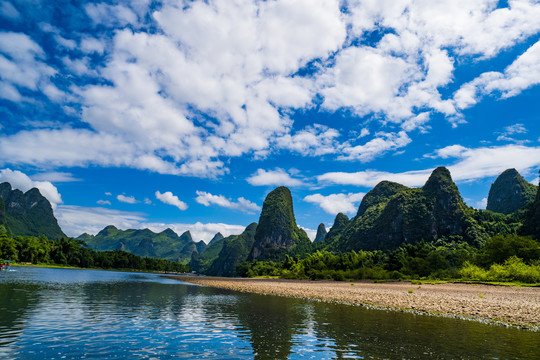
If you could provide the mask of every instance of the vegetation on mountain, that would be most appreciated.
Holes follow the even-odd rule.
[[[255,235],[255,241],[249,255],[249,259],[264,259],[281,260],[285,255],[306,254],[311,250],[311,242],[305,232],[297,226],[294,215],[292,197],[289,189],[285,187],[278,187],[269,193],[264,202]]]
[[[495,212],[506,214],[510,214],[528,206],[534,201],[537,190],[536,186],[526,181],[519,173],[516,169],[508,169],[498,176],[497,178],[490,188],[486,209]]]
[[[89,268],[112,269],[127,269],[149,271],[188,272],[190,268],[183,264],[160,259],[138,256],[121,250],[101,251],[95,251],[86,247],[83,241],[63,237],[56,240],[49,240],[43,235],[39,237],[29,236],[12,236],[7,233],[5,227],[0,226],[0,258],[9,259],[15,262],[38,264],[70,266]]]
[[[537,239],[540,239],[540,187],[537,191],[536,196],[534,202],[530,205],[525,213],[524,218],[524,222],[523,227],[520,232],[523,234],[530,235]]]
[[[136,255],[147,257],[163,258],[172,261],[178,261],[182,263],[188,263],[191,259],[193,252],[198,253],[198,249],[204,249],[207,245],[194,242],[189,231],[184,232],[180,237],[171,229],[167,229],[159,233],[156,233],[148,229],[138,229],[120,230],[110,224],[102,230],[95,236],[84,234],[77,238],[86,242],[90,248],[101,251],[118,250],[127,251]]]
[[[325,237],[324,244],[329,248],[333,248],[339,241],[343,232],[349,224],[350,222],[349,218],[343,213],[338,213],[335,218],[333,225],[330,229]]]
[[[260,276],[272,276],[299,279],[314,279],[353,280],[362,279],[385,280],[420,279],[432,279],[453,280],[458,279],[482,281],[540,283],[540,242],[531,238],[514,235],[492,237],[487,240],[484,246],[478,248],[463,242],[446,242],[405,244],[394,250],[382,251],[353,251],[342,253],[334,253],[326,251],[318,251],[309,255],[302,259],[288,256],[281,262],[269,261],[254,261],[241,264],[238,268],[238,273],[243,276],[253,277]]]
[[[53,239],[65,236],[58,224],[53,212],[51,205],[47,199],[41,195],[38,189],[33,188],[25,193],[17,189],[13,189],[9,183],[5,182],[0,184],[0,224],[4,225],[8,232],[14,235],[29,236],[37,236],[44,235]]]
[[[452,180],[449,172],[446,168],[440,167],[435,169],[426,183],[422,188],[408,188],[398,184],[385,181],[380,183],[371,191],[363,199],[358,213],[341,232],[339,239],[332,242],[329,249],[344,252],[352,250],[393,250],[406,243],[414,244],[422,241],[434,242],[440,239],[459,239],[473,245],[481,245],[488,237],[471,214],[472,209],[465,205],[456,186]]]
[[[257,223],[252,223],[245,229],[243,233],[237,236],[231,236],[225,239],[224,240],[223,246],[218,256],[211,265],[206,274],[217,276],[237,276],[237,266],[247,259],[254,244],[256,231],[257,227]]]
[[[316,238],[315,236],[314,243],[320,243],[324,242],[327,232],[324,224],[322,223],[320,223],[317,229]]]
[[[213,238],[212,238],[208,244],[208,245],[212,245],[215,242],[223,239],[225,237],[219,232],[215,234]]]
[[[225,238],[215,236],[208,245],[202,253],[192,253],[191,258],[189,265],[192,271],[199,273],[205,274],[214,261],[217,259],[225,241]],[[220,233],[217,234],[221,235]]]
[[[243,233],[225,238],[218,232],[207,246],[203,241],[194,242],[189,231],[179,236],[170,228],[158,234],[148,230],[120,230],[111,225],[106,227],[96,235],[83,234],[76,240],[61,237],[55,242],[44,236],[12,236],[13,228],[23,234],[53,229],[58,225],[47,200],[34,189],[25,194],[4,183],[0,188],[0,256],[26,262],[66,264],[87,267],[185,271],[187,261],[194,271],[216,276],[278,276],[286,278],[330,279],[461,279],[477,281],[514,281],[536,283],[540,282],[540,197],[536,187],[525,182],[514,169],[502,173],[489,191],[496,211],[474,209],[465,205],[447,168],[436,168],[422,188],[411,188],[388,181],[381,182],[364,197],[354,218],[350,219],[342,213],[338,214],[331,229],[327,233],[323,223],[319,225],[315,242],[311,244],[305,232],[296,225],[291,194],[288,188],[279,187],[269,193],[264,203],[259,222],[250,224]],[[54,219],[50,228],[39,223],[39,214]],[[531,188],[536,191],[534,201],[529,200]]]

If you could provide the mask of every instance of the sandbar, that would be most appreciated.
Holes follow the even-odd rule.
[[[181,276],[166,276],[186,282],[235,291],[302,298],[364,306],[433,315],[448,316],[521,327],[533,330],[540,331],[540,288],[534,287],[496,286],[492,285],[459,283],[413,284],[409,282],[393,282],[377,283],[365,281],[351,282],[245,278],[224,278],[195,276],[191,277]]]

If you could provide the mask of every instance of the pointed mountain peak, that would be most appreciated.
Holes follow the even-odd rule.
[[[180,235],[180,239],[184,240],[185,241],[193,241],[192,236],[189,230],[187,231],[186,231]]]
[[[160,233],[166,236],[174,238],[178,237],[178,235],[172,229],[168,228],[166,229]]]
[[[320,223],[317,230],[316,236],[314,241],[315,243],[322,242],[324,241],[325,237],[326,237],[327,231],[324,224],[322,223]]]
[[[287,251],[300,243],[305,244],[311,243],[305,232],[301,231],[296,224],[291,193],[289,189],[283,186],[275,189],[269,193],[264,201],[255,236],[255,242],[252,251],[250,255],[250,259],[257,259],[266,258],[279,259],[283,257]]]
[[[348,224],[349,222],[349,218],[344,214],[340,212],[340,213],[337,214],[332,227],[331,229],[338,229],[342,228]]]
[[[118,232],[118,229],[113,225],[108,225],[97,234],[96,236],[110,236]]]
[[[219,232],[215,234],[213,238],[212,238],[208,244],[209,245],[210,245],[216,241],[218,241],[224,238],[224,236]]]
[[[358,210],[357,216],[362,216],[366,211],[370,207],[387,201],[393,196],[398,193],[407,189],[407,187],[398,183],[389,181],[383,181],[378,183],[375,187],[364,196]]]
[[[516,169],[508,169],[499,175],[491,187],[488,195],[487,210],[507,214],[509,214],[518,210],[524,208],[533,202],[536,194],[536,186],[527,182],[519,173]]]
[[[423,187],[423,191],[430,193],[438,193],[442,191],[456,191],[458,190],[452,179],[450,172],[446,167],[437,167],[432,173],[427,181]]]

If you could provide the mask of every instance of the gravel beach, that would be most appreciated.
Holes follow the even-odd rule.
[[[208,286],[238,291],[313,299],[325,301],[334,301],[356,305],[363,305],[409,311],[484,320],[521,326],[536,330],[540,330],[540,288],[451,283],[414,285],[409,282],[392,282],[386,283],[321,281],[270,279],[224,278],[204,277],[166,276],[183,281]]]

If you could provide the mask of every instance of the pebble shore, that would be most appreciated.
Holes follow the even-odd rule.
[[[366,306],[442,316],[448,316],[516,326],[538,331],[540,327],[540,288],[532,287],[495,286],[491,285],[454,283],[430,284],[424,283],[420,285],[409,282],[389,282],[385,283],[321,281],[248,278],[231,278],[166,276],[186,282],[243,292],[294,297]]]

